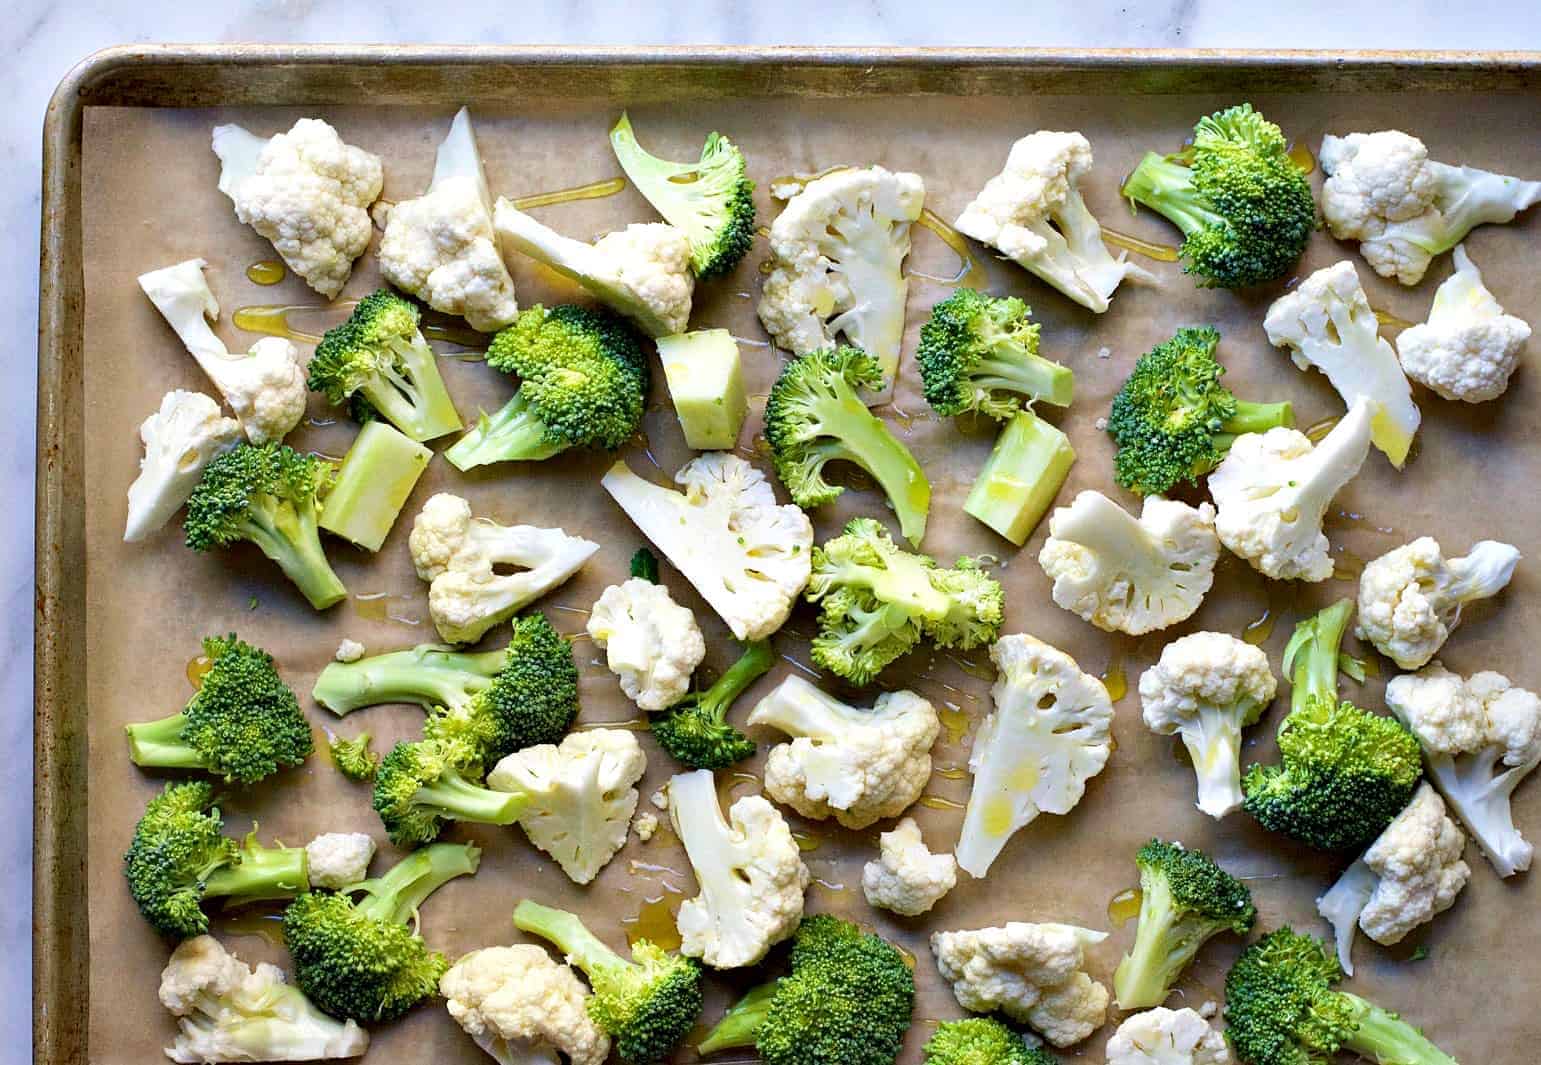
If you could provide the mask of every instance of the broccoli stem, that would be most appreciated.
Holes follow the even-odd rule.
[[[379,377],[367,381],[361,390],[372,405],[388,420],[406,435],[419,442],[431,440],[462,428],[462,422],[439,372],[434,353],[425,341],[394,338],[386,343],[390,351],[407,370],[404,376],[385,360],[380,360]]]
[[[767,1017],[778,986],[776,981],[754,988],[732,1006],[718,1023],[696,1047],[703,1056],[722,1050],[753,1046],[757,1040],[759,1032]]]
[[[1027,540],[1058,493],[1076,456],[1065,434],[1028,411],[1020,411],[1006,424],[964,503],[964,511],[1019,547]]]
[[[923,536],[930,502],[930,484],[912,454],[887,429],[881,421],[862,408],[861,416],[848,419],[838,438],[821,441],[812,448],[823,456],[825,461],[842,459],[856,464],[872,476],[889,500],[899,520],[901,534],[913,545],[918,546]]]
[[[528,803],[526,794],[495,791],[472,783],[453,770],[446,770],[436,781],[423,785],[413,795],[413,803],[445,819],[495,825],[509,825],[516,822]]]
[[[526,899],[517,904],[513,917],[515,926],[521,930],[537,935],[551,942],[589,977],[592,984],[596,975],[602,973],[622,973],[634,967],[633,963],[622,958],[589,930],[576,915]]]
[[[316,610],[326,609],[347,597],[347,590],[330,566],[321,544],[314,506],[295,507],[286,503],[268,508],[252,505],[242,531],[270,560],[274,561]]]
[[[1176,916],[1169,886],[1164,876],[1148,877],[1142,875],[1145,890],[1142,896],[1135,943],[1115,970],[1114,983],[1117,1003],[1122,1010],[1135,1010],[1158,1006],[1166,999],[1173,981],[1193,957],[1204,941],[1203,937],[1188,937],[1173,935]]]
[[[200,752],[180,741],[186,722],[185,712],[157,720],[131,724],[125,730],[128,736],[131,759],[138,766],[161,768],[194,769],[205,767],[205,759]]]
[[[1293,426],[1294,422],[1291,402],[1270,403],[1236,400],[1236,413],[1222,424],[1223,433],[1235,436],[1251,433],[1264,432],[1274,427]]]
[[[239,862],[224,866],[212,872],[205,880],[204,897],[224,897],[239,901],[293,898],[308,888],[308,868],[307,853],[304,848],[265,848],[249,839],[240,851]]]
[[[1017,337],[1004,331],[985,313],[979,316],[980,339],[992,353],[990,358],[981,358],[968,372],[968,379],[977,387],[994,391],[1009,391],[1061,407],[1069,406],[1073,399],[1074,375],[1071,369],[1027,349]]]
[[[1361,1012],[1357,1029],[1344,1041],[1343,1048],[1385,1065],[1457,1065],[1456,1060],[1446,1054],[1415,1028],[1397,1016],[1352,993],[1338,992]]]
[[[1285,650],[1283,663],[1284,671],[1290,675],[1292,684],[1291,711],[1300,710],[1314,700],[1320,699],[1332,703],[1336,702],[1341,643],[1353,608],[1353,599],[1343,599],[1297,625]]]
[[[351,663],[331,662],[322,670],[313,689],[313,698],[340,718],[360,708],[387,703],[408,703],[431,709],[438,707],[454,709],[464,705],[472,695],[488,688],[507,662],[507,650],[477,653],[458,653],[416,648],[364,658]]]
[[[459,876],[475,874],[479,864],[480,850],[473,844],[435,843],[414,852],[391,869],[383,876],[362,882],[347,890],[367,893],[367,898],[355,904],[355,911],[367,918],[385,923],[404,924],[415,915],[421,904],[444,883]]]
[[[475,427],[444,453],[446,459],[458,469],[465,471],[479,466],[506,461],[537,461],[549,458],[567,449],[569,444],[551,442],[546,426],[529,405],[520,389],[501,409],[491,416],[483,414]]]
[[[1121,190],[1122,196],[1156,211],[1173,223],[1187,236],[1213,225],[1221,224],[1224,220],[1202,200],[1194,188],[1190,168],[1163,155],[1149,151],[1126,180]]]
[[[727,711],[740,695],[759,677],[768,671],[775,662],[775,654],[768,639],[747,643],[740,657],[700,697],[697,705],[715,721],[723,723]]]

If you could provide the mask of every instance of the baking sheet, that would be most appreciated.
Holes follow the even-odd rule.
[[[245,268],[275,255],[218,194],[209,127],[234,120],[265,136],[313,113],[385,159],[387,200],[420,193],[453,107],[207,110],[88,107],[83,129],[86,653],[89,754],[89,1061],[115,1064],[157,1061],[174,1028],[154,994],[167,949],[137,914],[121,880],[120,858],[140,809],[162,782],[128,763],[121,726],[174,711],[191,693],[184,671],[204,635],[232,630],[273,652],[319,730],[338,723],[307,699],[312,680],[345,635],[378,652],[434,638],[405,543],[411,517],[430,493],[451,487],[488,518],[559,526],[604,544],[587,569],[541,604],[561,630],[576,633],[603,586],[620,579],[640,536],[595,482],[611,460],[582,453],[462,476],[436,459],[378,558],[330,540],[327,550],[354,599],[316,615],[254,548],[200,556],[183,547],[175,525],[141,546],[121,543],[125,488],[137,468],[137,424],[169,388],[210,388],[133,281],[138,272],[199,255],[226,313],[218,330],[235,349],[255,341],[230,327],[230,312],[243,305],[319,302],[295,277],[268,289],[246,281]],[[1193,772],[1172,741],[1143,728],[1134,684],[1168,639],[1202,628],[1238,633],[1270,609],[1277,620],[1267,644],[1274,667],[1294,619],[1354,589],[1342,580],[1281,594],[1227,555],[1204,609],[1186,625],[1138,640],[1107,635],[1052,605],[1036,556],[1043,529],[1018,554],[959,509],[991,441],[990,427],[932,420],[909,359],[888,419],[929,472],[935,493],[925,549],[946,564],[962,553],[996,555],[1008,598],[1006,632],[1027,631],[1071,653],[1087,672],[1123,671],[1129,691],[1117,704],[1115,754],[1071,816],[1043,817],[1012,840],[985,882],[963,881],[929,916],[905,920],[867,907],[858,884],[880,828],[856,833],[786,815],[811,841],[809,907],[866,922],[915,954],[919,993],[905,1061],[913,1061],[935,1022],[961,1013],[936,971],[925,940],[930,931],[1020,920],[1069,922],[1114,931],[1090,956],[1092,975],[1107,983],[1134,926],[1111,927],[1109,900],[1137,882],[1132,852],[1154,833],[1202,847],[1253,886],[1263,930],[1288,922],[1324,934],[1311,904],[1338,866],[1261,830],[1240,813],[1218,825],[1193,809]],[[796,98],[645,104],[564,94],[472,107],[493,192],[518,197],[618,175],[604,135],[623,103],[649,150],[683,159],[712,127],[732,135],[749,157],[763,223],[774,217],[769,179],[846,162],[918,171],[927,181],[927,206],[949,220],[1001,165],[1013,139],[1038,128],[1083,130],[1098,160],[1083,191],[1102,220],[1134,235],[1170,243],[1174,231],[1155,216],[1127,217],[1115,190],[1143,150],[1177,147],[1197,117],[1236,98],[1201,95]],[[1327,529],[1346,570],[1418,534],[1435,534],[1452,550],[1484,536],[1512,541],[1537,558],[1538,379],[1526,366],[1501,402],[1467,409],[1424,394],[1419,454],[1399,476],[1376,453],[1336,503]],[[1262,335],[1261,314],[1282,285],[1239,295],[1198,290],[1171,264],[1151,263],[1161,287],[1125,286],[1102,318],[1082,311],[1010,264],[987,263],[992,291],[1024,296],[1043,324],[1044,352],[1076,368],[1077,403],[1058,420],[1081,456],[1059,500],[1083,488],[1111,489],[1111,447],[1094,425],[1137,355],[1184,324],[1220,327],[1229,384],[1244,398],[1292,397],[1302,427],[1342,409],[1324,378],[1299,373]],[[1531,878],[1502,883],[1471,846],[1472,881],[1454,909],[1392,949],[1360,940],[1354,989],[1406,1014],[1459,1060],[1496,1063],[1531,1061],[1541,1026],[1534,1008],[1541,943]],[[453,828],[444,838],[478,840],[485,848],[480,874],[445,886],[423,908],[425,936],[448,955],[517,939],[509,911],[524,896],[576,909],[612,944],[648,900],[694,894],[688,863],[671,833],[629,845],[588,888],[578,889],[516,830]],[[1252,102],[1313,148],[1323,132],[1411,125],[1438,158],[1524,174],[1541,173],[1541,149],[1533,95],[1255,95]],[[938,740],[928,803],[912,810],[938,851],[954,840],[969,783],[958,776],[991,684],[987,657],[916,654],[882,679],[917,689],[967,726]],[[230,829],[298,845],[323,830],[381,831],[365,790],[341,779],[319,751],[305,767],[223,800]],[[1533,566],[1526,562],[1501,601],[1474,609],[1442,657],[1458,672],[1497,667],[1531,688],[1541,683],[1527,649],[1541,615]],[[756,409],[740,445],[753,455],[758,410],[781,362],[754,320],[763,240],[732,277],[698,289],[692,327],[728,327],[740,338]],[[1468,246],[1504,307],[1529,321],[1541,319],[1530,256],[1541,227],[1535,212],[1514,226],[1479,230]],[[370,1062],[485,1060],[437,1003],[375,1032]],[[1414,291],[1375,278],[1355,254],[1318,233],[1298,273],[1352,256],[1377,307],[1406,320],[1421,320],[1448,258]],[[624,452],[633,469],[661,481],[689,459],[658,373],[641,444]],[[612,197],[535,211],[561,232],[584,238],[654,215],[632,189]],[[588,642],[579,642],[584,724],[637,718]],[[510,383],[478,364],[445,360],[445,374],[463,415],[502,404]],[[1218,1000],[1237,942],[1223,939],[1202,952],[1169,1005]],[[738,715],[806,657],[812,611],[801,607],[777,642],[786,660],[742,699]],[[382,749],[417,730],[420,711],[385,707],[354,714],[339,731],[373,730]],[[284,961],[271,922],[215,920],[243,959]],[[289,442],[340,456],[353,432],[312,396],[311,418]],[[578,298],[567,282],[517,256],[511,263],[522,305]],[[713,672],[734,656],[724,627],[667,566],[664,579],[704,625]],[[885,513],[874,492],[855,490],[813,517],[821,541],[856,513]],[[950,276],[957,259],[929,233],[916,230],[913,270]],[[917,279],[911,286],[907,355],[928,309],[949,286]],[[1541,832],[1541,784],[1527,783],[1516,798],[1516,820],[1533,838]],[[1279,705],[1249,735],[1245,758],[1271,760]],[[758,759],[721,780],[727,798],[758,790]],[[649,760],[644,797],[675,768],[642,733]],[[367,294],[377,283],[372,250],[361,262],[344,296]],[[711,978],[708,1021],[744,982]],[[1062,1057],[1099,1062],[1106,1030]],[[1375,680],[1353,696],[1379,706]]]

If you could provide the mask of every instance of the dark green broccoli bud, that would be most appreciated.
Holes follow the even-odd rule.
[[[524,310],[511,325],[495,335],[488,349],[486,363],[498,371],[518,376],[521,383],[515,395],[494,415],[483,414],[475,427],[444,453],[446,458],[461,471],[496,462],[544,460],[572,447],[618,448],[638,431],[650,382],[650,370],[636,332],[623,318],[606,311],[570,305],[547,308],[537,305]]]
[[[243,443],[211,460],[188,501],[184,528],[187,545],[198,552],[249,540],[282,569],[315,609],[325,609],[344,599],[348,593],[327,560],[319,539],[319,503],[336,473],[331,463],[275,443],[258,446]]]
[[[681,163],[660,159],[644,151],[637,142],[628,116],[624,112],[610,132],[611,145],[624,172],[638,190],[668,223],[683,231],[690,245],[692,272],[704,280],[730,273],[752,246],[755,228],[754,183],[747,177],[747,164],[741,151],[724,136],[714,131],[708,135],[697,162]]]
[[[631,945],[631,962],[622,958],[591,933],[576,915],[525,899],[514,910],[515,927],[548,940],[587,976],[592,991],[586,1006],[593,1021],[613,1038],[618,1056],[630,1065],[652,1065],[669,1057],[696,1022],[703,1005],[700,965],[693,959],[668,953],[644,938]]]
[[[573,658],[572,642],[556,630],[542,613],[534,612],[514,620],[508,651],[509,661],[485,695],[485,703],[497,725],[500,746],[488,756],[491,761],[525,747],[558,742],[569,730],[579,711],[578,674]]]
[[[421,443],[462,429],[461,420],[439,372],[437,357],[420,332],[420,311],[417,305],[384,287],[361,300],[346,321],[325,333],[309,363],[308,388],[324,394],[333,405],[349,405],[350,413],[361,423],[381,416],[408,437]]]
[[[972,1017],[940,1023],[924,1047],[924,1065],[1058,1065],[1043,1049],[1030,1047],[1020,1034],[1014,1032],[1003,1023],[991,1017]]]
[[[1142,893],[1136,940],[1131,951],[1124,956],[1113,976],[1117,1003],[1124,1011],[1160,1006],[1184,969],[1208,940],[1227,930],[1244,936],[1255,924],[1256,912],[1249,889],[1201,852],[1153,838],[1136,853]]]
[[[1220,334],[1211,327],[1185,328],[1141,357],[1113,401],[1106,428],[1116,444],[1115,478],[1118,484],[1143,495],[1164,494],[1180,482],[1192,482],[1218,465],[1228,452],[1236,436],[1294,424],[1292,406],[1288,402],[1272,404],[1240,401],[1219,381],[1225,370],[1214,357]]]
[[[690,769],[722,769],[752,756],[757,748],[755,742],[725,720],[726,714],[735,700],[760,676],[767,672],[776,659],[769,641],[757,641],[746,645],[739,659],[705,692],[695,691],[664,711],[651,715],[651,730],[654,737],[669,755]]]
[[[205,770],[230,782],[255,783],[285,768],[300,765],[314,748],[313,734],[292,690],[282,681],[269,654],[241,641],[234,635],[205,638],[202,651],[211,664],[199,687],[182,712],[154,721],[126,726],[132,762],[145,767]]]
[[[1163,215],[1183,232],[1184,272],[1196,276],[1201,287],[1237,288],[1263,283],[1284,276],[1294,267],[1316,225],[1316,209],[1308,181],[1288,156],[1288,146],[1281,131],[1245,103],[1203,118],[1196,124],[1192,146],[1175,155],[1147,154],[1126,181],[1121,194]]]
[[[1332,988],[1343,977],[1339,964],[1320,941],[1285,927],[1269,934],[1245,950],[1229,972],[1226,982],[1226,1037],[1242,1065],[1330,1065],[1339,1051],[1348,1051],[1369,1060],[1398,1065],[1457,1065],[1454,1060],[1403,1019],[1359,996]]]
[[[630,576],[653,583],[659,583],[659,562],[655,554],[644,546],[635,552],[630,563]]]
[[[223,835],[223,822],[214,803],[213,786],[205,781],[169,784],[147,804],[124,858],[124,869],[130,892],[144,917],[163,935],[181,938],[207,933],[209,920],[200,907],[204,899],[221,898],[230,903],[291,898],[308,889],[308,865],[304,848],[264,848],[256,842],[254,832],[241,844]]]
[[[282,923],[285,944],[294,964],[295,981],[316,1006],[332,1016],[372,1024],[394,1020],[437,990],[439,981],[450,965],[444,955],[431,951],[411,927],[423,902],[448,880],[477,872],[481,851],[472,844],[437,844],[415,851],[381,877],[364,881],[337,892],[308,892],[287,906]]]
[[[922,328],[916,356],[927,401],[940,416],[956,416],[972,410],[998,420],[1010,418],[1025,402],[1041,401],[1063,407],[1071,404],[1074,380],[1072,370],[1039,355],[1039,326],[1029,320],[1030,309],[1020,298],[995,298],[964,287],[933,307],[928,321]]]
[[[328,733],[328,744],[330,756],[336,769],[346,777],[357,782],[373,782],[379,767],[381,757],[372,750],[372,736],[368,731],[350,739]]]
[[[435,740],[398,743],[383,761],[376,776],[372,802],[394,844],[408,846],[430,842],[439,836],[444,819],[505,826],[515,822],[527,804],[526,796],[487,789],[466,776],[475,763],[475,753]]]
[[[858,348],[843,347],[806,354],[787,363],[767,399],[764,431],[778,476],[798,506],[808,509],[831,502],[845,490],[823,478],[824,466],[837,459],[855,464],[873,477],[898,515],[902,534],[915,546],[923,537],[930,500],[930,483],[911,453],[866,406],[858,390],[880,388],[883,374],[877,361]]]

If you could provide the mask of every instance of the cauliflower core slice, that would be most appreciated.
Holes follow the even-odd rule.
[[[1110,730],[1114,710],[1103,682],[1081,671],[1071,656],[1030,636],[1017,634],[1002,637],[990,650],[999,675],[992,690],[993,709],[975,735],[969,763],[973,784],[955,854],[959,865],[976,878],[983,878],[1009,839],[1042,812],[1065,815],[1081,800],[1087,780],[1101,772],[1111,753]]]
[[[525,1065],[563,1065],[563,1057],[569,1065],[601,1065],[609,1055],[610,1039],[590,1018],[586,1006],[589,993],[571,968],[553,961],[541,947],[527,944],[484,948],[461,957],[440,979],[439,992],[445,999],[449,1013],[478,1046],[498,1062]]]
[[[375,855],[376,845],[372,837],[364,833],[323,833],[312,840],[305,848],[309,882],[313,887],[339,890],[366,880],[369,865]]]
[[[846,828],[862,829],[883,818],[898,816],[918,799],[931,773],[930,750],[941,728],[932,704],[909,690],[881,694],[870,710],[852,707],[829,696],[800,676],[791,675],[756,705],[747,719],[747,726],[766,725],[795,738],[771,749],[764,768],[765,792],[809,819],[834,818]]]
[[[926,846],[919,827],[913,818],[905,817],[892,830],[879,835],[880,855],[878,860],[867,862],[863,869],[862,882],[864,894],[869,904],[905,916],[914,916],[927,912],[956,885],[956,861],[951,854],[932,854]]]
[[[1196,507],[1147,495],[1138,521],[1101,493],[1089,490],[1079,493],[1070,506],[1056,509],[1051,518],[1049,536],[1039,554],[1040,564],[1053,583],[1053,601],[1101,629],[1137,635],[1175,625],[1196,613],[1211,585],[1220,545],[1214,530],[1215,509],[1206,503]]]
[[[596,645],[607,652],[607,667],[620,678],[621,689],[641,709],[654,712],[671,706],[688,694],[692,676],[705,654],[704,638],[690,610],[675,603],[664,585],[633,577],[622,584],[607,588],[592,607],[586,629]]]
[[[210,460],[236,445],[242,432],[238,421],[223,416],[217,402],[202,393],[174,389],[163,397],[159,408],[142,422],[138,433],[145,448],[138,475],[127,491],[128,503],[124,542],[140,542],[164,526],[190,496]]]
[[[1395,340],[1404,373],[1447,399],[1475,403],[1495,399],[1507,390],[1509,379],[1519,363],[1522,348],[1532,333],[1529,324],[1505,312],[1482,281],[1481,273],[1466,253],[1463,245],[1457,245],[1454,255],[1455,272],[1437,289],[1427,322],[1406,328]]]
[[[1190,1008],[1172,1009],[1158,1007],[1129,1016],[1122,1023],[1106,1045],[1107,1065],[1232,1065],[1233,1059],[1223,1034],[1212,1027],[1203,1015]]]

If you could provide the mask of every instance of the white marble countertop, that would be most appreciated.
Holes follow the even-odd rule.
[[[36,318],[40,129],[49,95],[71,65],[98,48],[118,43],[212,41],[634,44],[659,43],[1301,48],[1541,48],[1541,7],[1524,0],[1408,0],[1395,11],[1381,0],[1302,0],[1239,16],[1238,6],[1207,0],[1090,0],[1075,4],[1003,4],[998,0],[956,0],[944,10],[918,0],[874,0],[845,4],[685,0],[666,5],[600,0],[513,5],[497,0],[471,0],[446,7],[386,0],[253,0],[224,4],[190,4],[151,0],[128,6],[120,0],[20,0],[0,31],[10,105],[0,111],[0,237],[10,253],[0,259],[0,320],[10,321],[16,349],[0,364],[0,497],[8,500],[0,551],[0,746],[20,753],[31,746],[32,534],[35,374],[32,352]],[[0,813],[0,881],[7,904],[0,909],[0,1029],[0,1065],[30,1062],[30,780],[22,773],[7,787]]]

